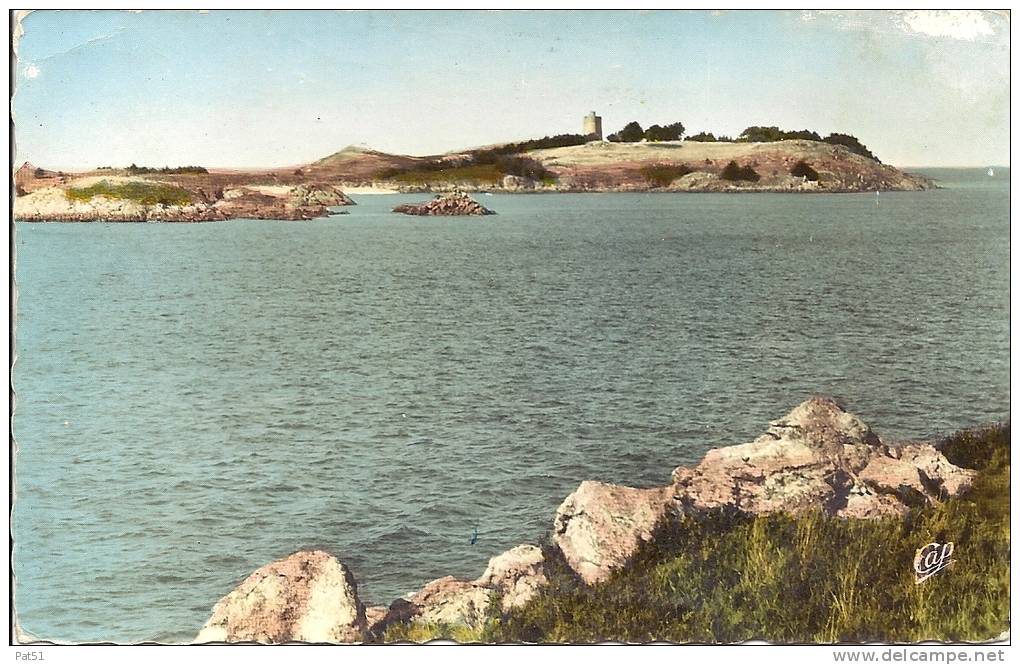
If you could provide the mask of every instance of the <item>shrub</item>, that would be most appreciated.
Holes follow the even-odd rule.
[[[787,140],[807,140],[823,142],[835,145],[841,145],[854,153],[875,161],[880,162],[874,154],[854,136],[840,133],[832,133],[823,139],[818,133],[807,129],[796,131],[784,131],[775,126],[764,127],[760,126],[752,126],[745,129],[737,140],[743,142],[773,142]],[[718,140],[723,141],[722,136]]]
[[[819,177],[818,173],[808,164],[804,161],[800,160],[791,168],[790,174],[796,177],[803,177],[810,181],[817,181]]]
[[[693,170],[685,164],[654,164],[641,167],[639,171],[644,178],[654,186],[661,187],[669,186],[676,179],[693,172]]]
[[[843,146],[852,152],[877,162],[881,162],[872,152],[855,137],[851,135],[836,133],[832,133],[822,141],[830,144]]]
[[[683,124],[678,122],[665,126],[653,125],[644,132],[644,138],[650,141],[675,141],[680,140],[685,130]]]
[[[738,141],[747,142],[773,142],[783,140],[785,133],[776,126],[762,127],[764,126],[750,126],[745,129],[738,138]]]
[[[760,175],[749,165],[739,167],[735,161],[730,161],[722,171],[719,176],[724,180],[735,181],[747,181],[756,182],[760,179]]]
[[[394,179],[404,182],[418,182],[422,183],[441,182],[445,180],[473,180],[494,183],[506,175],[512,175],[539,181],[550,181],[556,177],[543,166],[541,162],[532,158],[516,154],[508,154],[498,149],[474,150],[463,157],[455,158],[430,158],[405,168],[388,168],[377,173],[375,177],[382,179]]]
[[[680,140],[685,130],[683,123],[677,122],[662,126],[655,124],[644,130],[638,122],[630,122],[621,131],[608,135],[607,140],[615,142],[639,142],[643,140],[652,141],[673,141]]]
[[[505,154],[519,153],[533,150],[572,146],[587,143],[592,137],[587,135],[575,134],[561,134],[553,136],[547,136],[540,139],[532,139],[520,142],[506,144],[493,150]]]
[[[150,167],[138,166],[132,163],[124,170],[130,175],[138,175],[158,173],[159,174],[204,174],[208,173],[207,168],[198,166],[186,166],[154,168]]]
[[[801,140],[822,141],[822,139],[816,132],[804,129],[806,130],[793,131],[783,132],[783,140]]]
[[[688,141],[705,142],[716,142],[717,140],[713,133],[708,133],[704,132],[700,132],[687,138]]]
[[[514,157],[507,161],[500,162],[499,166],[503,169],[505,173],[533,179],[534,180],[543,180],[547,181],[555,178],[554,174],[546,169],[541,162],[533,159],[522,157]]]
[[[645,134],[640,124],[636,122],[629,122],[623,129],[616,133],[611,134],[607,137],[609,141],[618,142],[639,142],[644,138]]]
[[[745,129],[741,134],[738,140],[752,142],[773,142],[787,140],[803,140],[822,141],[822,138],[815,132],[810,130],[788,131],[782,130],[775,126],[764,127],[760,126],[752,126]]]

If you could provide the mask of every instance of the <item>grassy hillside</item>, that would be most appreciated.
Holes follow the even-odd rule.
[[[743,517],[720,514],[663,525],[660,537],[625,569],[595,588],[582,586],[564,563],[553,560],[550,585],[523,608],[502,616],[493,616],[483,628],[411,625],[390,627],[385,636],[386,641],[444,639],[491,642],[577,642],[618,641],[735,642],[761,638],[772,642],[910,642],[923,640],[980,641],[993,638],[1009,627],[1009,511],[1010,429],[1007,425],[955,435],[945,443],[944,454],[955,464],[980,470],[976,485],[963,496],[913,513],[905,520],[856,521],[827,518],[820,515]],[[955,542],[955,565],[917,586],[911,565],[916,550],[929,542]]]

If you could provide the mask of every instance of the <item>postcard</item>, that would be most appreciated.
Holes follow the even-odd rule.
[[[26,655],[48,644],[162,644],[623,643],[832,645],[1002,642],[1010,637],[1010,270],[1010,12],[902,10],[67,10],[13,13],[12,162],[12,639]]]

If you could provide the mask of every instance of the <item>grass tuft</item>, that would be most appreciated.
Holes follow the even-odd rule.
[[[388,175],[388,179],[400,183],[416,185],[451,184],[469,184],[494,185],[502,181],[504,174],[496,165],[490,164],[463,166],[437,170],[414,170]]]

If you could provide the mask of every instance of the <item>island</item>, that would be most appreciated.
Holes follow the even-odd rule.
[[[303,166],[258,170],[219,169],[193,166],[171,167],[103,167],[76,173],[48,170],[25,162],[14,174],[16,193],[14,216],[17,221],[130,221],[193,222],[240,218],[305,220],[329,216],[331,208],[353,204],[348,191],[457,193],[470,192],[530,193],[583,192],[763,192],[842,193],[880,191],[918,191],[936,188],[933,180],[881,163],[869,149],[848,133],[823,136],[808,130],[788,132],[774,127],[748,127],[736,140],[702,131],[684,139],[681,123],[643,128],[633,122],[604,140],[599,116],[585,115],[581,134],[565,134],[426,156],[400,155],[352,146]]]

